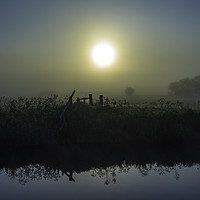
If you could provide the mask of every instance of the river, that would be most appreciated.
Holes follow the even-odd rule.
[[[140,149],[139,153],[132,149],[120,149],[90,148],[81,147],[71,148],[51,148],[49,149],[34,149],[16,151],[10,150],[1,154],[2,161],[0,167],[0,199],[5,200],[23,199],[36,200],[45,199],[52,200],[57,199],[61,200],[72,199],[135,199],[139,200],[152,199],[160,199],[164,200],[173,199],[200,199],[200,174],[199,155],[195,155],[191,152],[179,150],[170,152],[165,150],[158,152],[158,149],[148,150]]]

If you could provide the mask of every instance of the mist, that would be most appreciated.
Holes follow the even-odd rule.
[[[109,96],[124,95],[124,92],[127,87],[133,87],[136,95],[168,95],[168,88],[170,83],[188,77],[192,78],[199,75],[199,65],[200,61],[199,54],[200,48],[199,35],[200,31],[199,12],[200,4],[196,1],[180,1],[173,1],[164,2],[152,1],[151,5],[145,1],[125,1],[121,2],[103,1],[99,2],[90,0],[82,2],[62,1],[26,1],[1,1],[0,10],[0,22],[1,26],[0,35],[0,95],[13,96],[31,96],[38,95],[45,92],[69,93],[75,89],[79,92],[85,94],[89,93],[104,94]],[[91,48],[101,40],[106,40],[113,44],[116,51],[116,58],[114,63],[107,69],[100,69],[92,62],[91,55]]]

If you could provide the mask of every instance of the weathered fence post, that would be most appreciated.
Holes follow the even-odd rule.
[[[93,103],[92,94],[89,94],[89,104],[92,105]]]
[[[102,107],[103,105],[103,95],[101,95],[99,96],[100,104]]]
[[[72,105],[72,99],[75,92],[75,90],[74,90],[68,100],[66,104],[66,105],[62,111],[60,115],[60,118],[63,119],[64,125],[63,127],[66,126],[66,122],[65,115],[64,115],[66,110],[71,103]]]

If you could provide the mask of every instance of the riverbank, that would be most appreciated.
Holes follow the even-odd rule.
[[[41,98],[41,97],[10,99],[0,98],[0,146],[30,146],[80,144],[100,144],[104,145],[133,144],[148,144],[160,146],[165,145],[190,145],[194,143],[200,143],[200,126],[200,111],[187,107],[180,101],[172,102],[162,99],[152,102],[136,104],[129,104],[125,101],[116,101],[112,99],[105,99],[103,106],[99,105],[98,101],[90,105],[80,102],[69,105],[64,115],[66,120],[60,119],[60,114],[64,107],[67,99],[59,99],[57,95],[53,95],[50,97]]]

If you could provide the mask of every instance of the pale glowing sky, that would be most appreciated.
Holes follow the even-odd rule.
[[[168,84],[172,81],[187,77],[192,77],[200,74],[200,58],[199,54],[200,50],[200,42],[199,38],[200,32],[200,1],[196,0],[108,0],[70,0],[0,0],[0,95],[6,95],[37,94],[42,91],[51,91],[66,92],[76,89],[83,92],[99,92],[107,94],[112,93],[122,94],[127,86],[132,86],[138,94],[163,94],[167,92]],[[91,49],[101,41],[107,41],[112,44],[116,52],[116,60],[111,67],[103,70],[96,67],[91,57]]]
[[[114,63],[116,59],[116,55],[115,50],[112,46],[111,44],[103,42],[99,42],[101,43],[97,43],[92,50],[91,55],[93,61],[96,66],[101,68],[103,69],[111,67]]]

